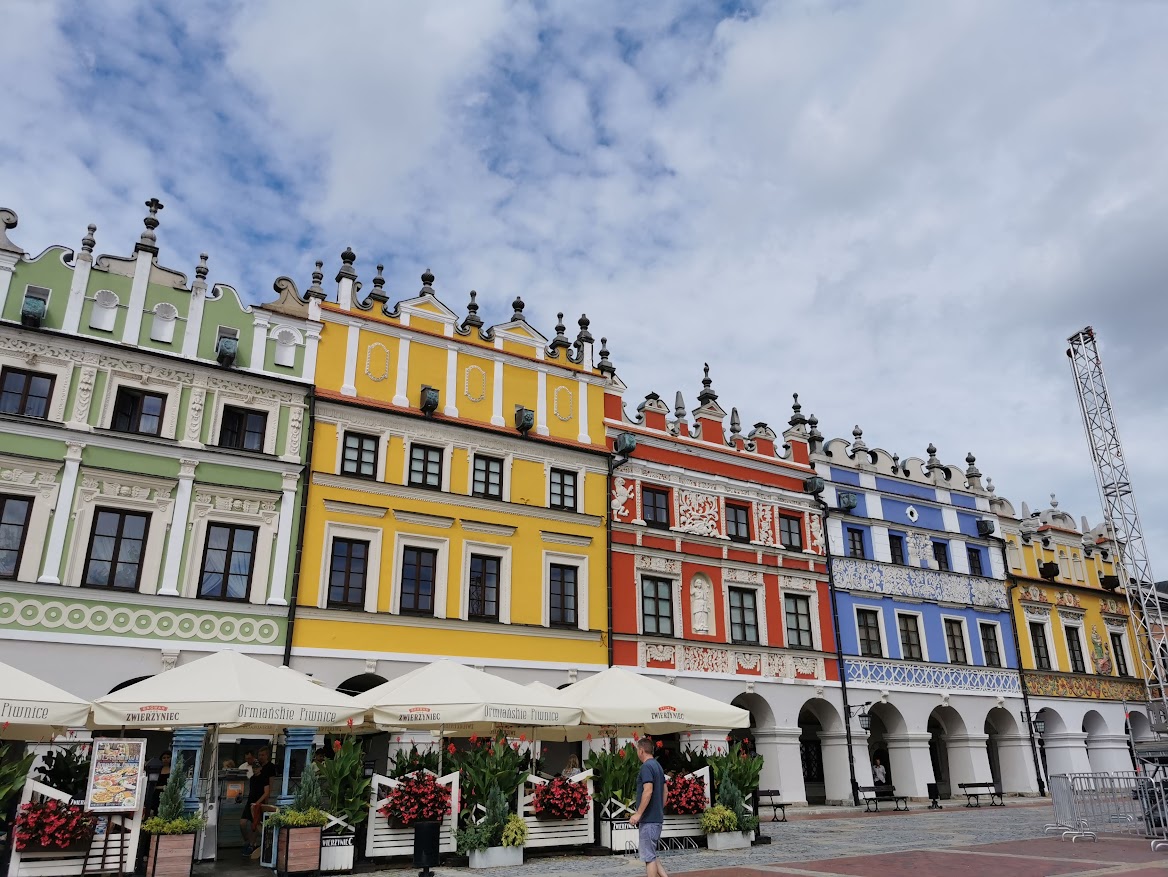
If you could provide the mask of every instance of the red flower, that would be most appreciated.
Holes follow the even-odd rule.
[[[639,736],[637,732],[633,732],[632,736],[634,741],[639,741]]]
[[[477,745],[479,738],[477,735],[472,734],[469,739],[470,743],[473,745]]]
[[[728,743],[732,741],[732,739],[731,735],[727,735],[725,738],[726,742],[728,742]]]
[[[626,751],[622,748],[619,752],[619,757],[623,759],[626,755]]]
[[[701,813],[706,807],[707,803],[705,795],[703,782],[692,775],[685,775],[679,774],[666,783],[665,804],[665,812],[682,815],[689,815]]]
[[[708,739],[703,741],[703,750],[708,750],[709,746],[709,741]]]
[[[590,742],[593,738],[591,733],[586,734],[586,740]]]
[[[342,743],[339,739],[333,741],[333,748],[334,752],[340,752],[342,748]]]
[[[561,819],[578,819],[588,817],[590,810],[590,802],[586,784],[577,782],[561,777],[557,777],[545,784],[537,786],[533,794],[533,810],[537,813]]]
[[[526,742],[526,737],[525,733],[521,733],[518,739],[522,742]]]
[[[347,719],[347,725],[349,729],[352,729],[354,722],[352,718]]]
[[[655,744],[655,748],[659,749],[663,748],[663,741],[659,740],[657,740]]]
[[[456,754],[457,748],[454,743],[450,743],[447,747],[447,752],[452,755]]]

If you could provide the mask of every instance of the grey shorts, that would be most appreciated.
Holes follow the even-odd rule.
[[[638,826],[639,840],[639,859],[645,863],[657,860],[657,845],[661,836],[663,824],[658,822],[649,823],[643,822]]]

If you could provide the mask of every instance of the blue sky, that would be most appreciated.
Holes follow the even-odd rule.
[[[920,457],[931,440],[950,464],[973,452],[1002,495],[1038,508],[1056,491],[1063,509],[1097,523],[1100,513],[1064,350],[1067,335],[1090,323],[1098,330],[1159,578],[1168,577],[1168,460],[1163,453],[1168,259],[1168,119],[1164,115],[1168,6],[1133,2],[976,2],[538,3],[466,0],[439,3],[197,2],[170,4],[108,0],[99,4],[10,0],[0,10],[0,53],[10,74],[0,95],[0,201],[22,217],[14,239],[33,252],[58,241],[75,246],[92,220],[101,252],[129,252],[150,195],[165,201],[159,238],[165,263],[190,274],[201,250],[211,254],[212,277],[253,300],[267,298],[275,277],[287,273],[304,287],[317,257],[332,277],[341,249],[352,244],[366,284],[384,261],[390,295],[408,298],[429,266],[444,300],[460,309],[474,287],[488,320],[505,319],[514,295],[523,295],[531,321],[551,335],[557,311],[589,314],[596,335],[607,335],[632,408],[647,391],[695,399],[706,360],[724,404],[738,407],[744,422],[785,423],[795,390],[828,435],[847,435],[858,422],[869,445]]]

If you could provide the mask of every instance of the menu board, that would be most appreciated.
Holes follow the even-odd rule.
[[[92,759],[85,806],[87,810],[98,812],[136,811],[142,806],[145,786],[143,773],[147,740],[141,739],[96,739],[92,745]]]

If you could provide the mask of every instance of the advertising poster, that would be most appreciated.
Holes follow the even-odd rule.
[[[145,791],[144,772],[146,739],[98,739],[93,741],[91,768],[85,809],[99,813],[135,811],[141,808]]]

